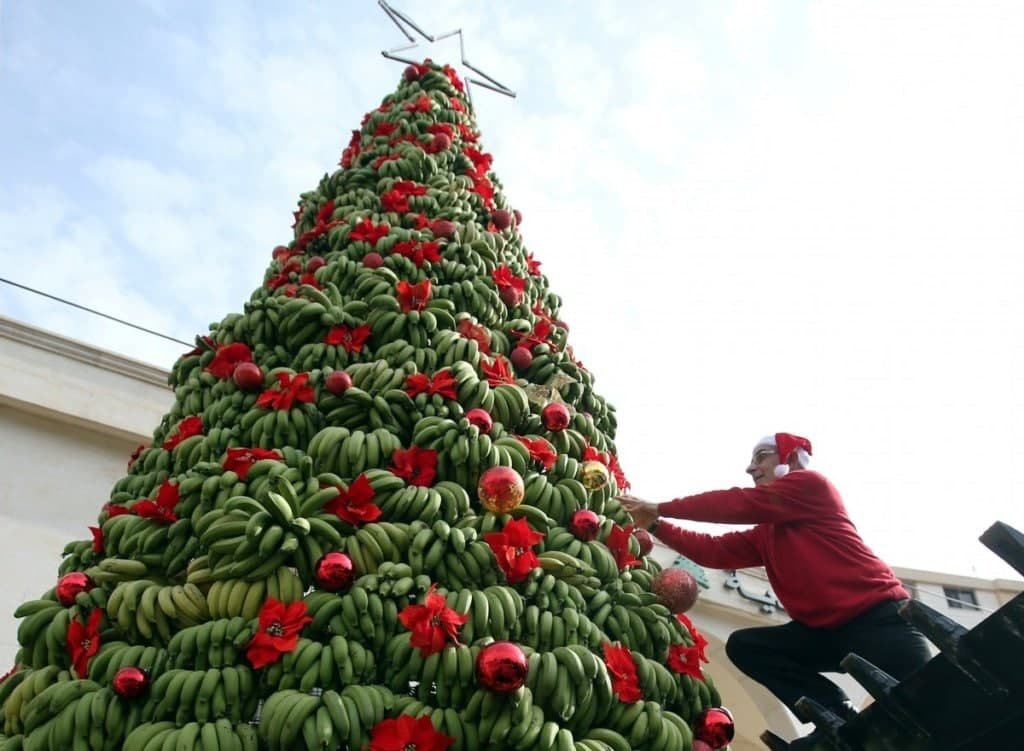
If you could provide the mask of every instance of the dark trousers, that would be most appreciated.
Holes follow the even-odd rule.
[[[736,667],[769,690],[792,710],[800,697],[805,696],[834,711],[840,710],[848,698],[836,684],[819,673],[826,672],[843,672],[838,663],[849,653],[856,653],[900,681],[931,658],[926,639],[898,614],[899,601],[890,601],[874,607],[842,626],[834,628],[811,628],[794,621],[779,626],[744,629],[733,632],[726,643],[726,652]]]

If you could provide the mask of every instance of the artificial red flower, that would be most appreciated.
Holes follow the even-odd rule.
[[[676,615],[677,620],[686,628],[698,651],[699,658],[704,662],[709,661],[706,655],[706,648],[708,645],[708,641],[696,628],[690,619],[683,612]]]
[[[291,248],[281,245],[277,245],[272,252],[272,259],[282,264],[286,263],[294,257],[302,254],[302,250],[297,248]]]
[[[391,103],[386,102],[381,102],[383,103],[377,107],[376,111],[379,112],[385,113],[391,110]]]
[[[196,338],[197,346],[193,349],[182,356],[185,357],[200,355],[200,354],[209,349],[213,349],[215,345],[213,339],[209,336],[204,335]]]
[[[494,197],[495,193],[494,186],[488,178],[484,177],[479,177],[474,182],[474,192],[481,196],[486,207],[491,208],[494,206]],[[493,224],[488,227],[488,231],[495,232],[497,229]]]
[[[517,346],[523,346],[531,350],[535,346],[539,344],[549,344],[549,338],[554,329],[553,325],[549,320],[541,319],[536,321],[531,331],[526,333],[516,331],[512,332],[519,341]]]
[[[403,195],[408,196],[421,196],[426,195],[428,191],[427,187],[412,181],[402,180],[396,182],[392,185],[392,189],[397,191]]]
[[[214,357],[204,370],[219,378],[226,379],[231,377],[235,368],[239,363],[252,361],[252,354],[248,345],[243,342],[238,342],[218,347]]]
[[[690,646],[680,643],[669,646],[667,664],[669,668],[678,673],[689,676],[698,680],[702,680],[703,676],[700,664],[700,650],[696,645]]]
[[[507,359],[501,355],[496,355],[492,360],[482,359],[480,365],[482,372],[491,387],[503,384],[509,384],[514,385],[516,382],[515,376]]]
[[[247,645],[247,656],[254,669],[259,669],[277,661],[281,655],[293,651],[298,643],[300,631],[313,619],[307,614],[307,605],[302,599],[289,604],[283,603],[272,597],[268,597],[259,611],[258,630]]]
[[[257,448],[228,448],[226,458],[222,465],[225,472],[230,471],[235,472],[241,482],[245,480],[251,467],[260,460],[272,460],[279,461],[284,457],[276,450]]]
[[[524,293],[526,288],[526,283],[525,279],[515,276],[507,264],[503,264],[495,269],[492,273],[492,278],[498,290],[500,291],[507,288],[512,289],[520,293]]]
[[[275,290],[287,284],[291,281],[291,273],[301,273],[302,269],[301,263],[296,260],[289,260],[281,269],[277,275],[267,280],[266,285],[268,289]]]
[[[68,625],[66,635],[66,644],[71,660],[73,669],[76,676],[81,679],[86,678],[89,660],[97,653],[100,647],[100,624],[103,618],[103,611],[95,607],[89,614],[87,621],[83,622],[80,618],[72,619]]]
[[[293,377],[290,373],[277,373],[278,387],[275,389],[267,389],[257,399],[256,406],[266,408],[282,410],[290,410],[295,402],[301,402],[308,403],[314,401],[315,397],[314,389],[308,385],[309,373],[299,373]]]
[[[180,494],[179,485],[164,481],[159,489],[155,500],[149,499],[139,500],[130,508],[130,512],[140,517],[153,519],[160,522],[172,523],[178,520],[174,510],[179,501]]]
[[[304,208],[300,205],[293,212],[293,223],[291,226],[292,230],[297,226],[304,212]]]
[[[141,454],[148,446],[145,444],[139,444],[133,451],[129,459],[126,467],[130,470],[132,466],[138,459]]]
[[[397,129],[399,127],[397,123],[387,122],[381,122],[376,126],[373,136],[391,136]]]
[[[534,259],[532,253],[527,253],[526,261],[528,272],[531,276],[540,276],[542,272],[540,271],[541,262]]]
[[[473,170],[469,173],[476,177],[481,178],[485,176],[486,172],[490,170],[493,163],[493,158],[491,154],[484,152],[472,147],[464,147],[463,152],[470,160],[474,166]]]
[[[396,718],[384,719],[372,728],[368,751],[445,751],[454,743],[455,739],[436,730],[428,714],[417,718],[403,714]]]
[[[353,353],[358,353],[362,351],[363,346],[372,334],[372,329],[365,323],[352,329],[347,325],[340,325],[332,327],[328,332],[324,340],[326,344],[343,347],[346,352]]]
[[[101,527],[89,526],[88,528],[92,535],[92,548],[93,552],[99,554],[103,553],[104,547],[104,535]]]
[[[636,666],[630,651],[625,645],[604,644],[604,661],[611,680],[613,689],[621,702],[632,703],[643,699],[643,694],[639,685]]]
[[[131,513],[130,509],[122,505],[110,503],[109,502],[102,507],[102,511],[106,512],[108,519],[118,516]]]
[[[461,93],[465,93],[465,86],[453,68],[446,64],[442,69],[455,89]]]
[[[406,213],[410,211],[409,201],[407,196],[395,190],[390,190],[381,195],[380,199],[382,210],[386,212],[402,213]]]
[[[450,138],[454,138],[454,132],[452,127],[447,123],[433,123],[427,127],[426,132],[432,135],[444,134]]]
[[[396,449],[392,455],[392,473],[404,479],[411,485],[430,487],[436,476],[437,451],[413,445],[408,449]]]
[[[346,168],[350,167],[352,162],[359,154],[361,150],[361,130],[352,130],[349,144],[343,151],[342,157],[339,163],[341,166]]]
[[[631,524],[623,528],[614,523],[612,528],[604,542],[614,557],[620,571],[634,565],[639,565],[641,561],[632,556],[629,543],[635,526]]]
[[[332,220],[335,205],[333,200],[329,200],[324,204],[318,210],[313,228],[301,234],[295,244],[295,249],[300,253],[305,252],[306,247],[315,239],[342,223],[340,220]],[[300,283],[308,283],[304,281]]]
[[[409,282],[403,280],[398,282],[396,286],[396,293],[402,312],[408,312],[412,310],[421,311],[425,309],[431,297],[431,284],[429,280],[424,280],[414,285],[409,284]]]
[[[291,298],[297,296],[300,285],[307,285],[319,290],[323,288],[316,279],[313,273],[308,272],[301,275],[298,284],[290,283],[283,286],[284,295]]]
[[[431,113],[433,105],[431,98],[426,95],[420,95],[415,101],[405,105],[403,109],[407,112],[416,113],[414,112],[425,113]]]
[[[440,263],[442,259],[439,253],[439,243],[435,241],[423,242],[412,240],[407,240],[396,243],[392,250],[392,252],[410,259],[419,269],[423,264],[426,260],[435,263]]]
[[[508,522],[502,531],[485,534],[483,538],[491,548],[501,569],[510,583],[514,584],[524,581],[532,570],[541,564],[532,547],[544,539],[544,534],[531,530],[525,516]]]
[[[460,112],[465,112],[465,108],[461,101],[457,98],[450,98],[450,105],[453,110]]]
[[[429,226],[430,222],[424,213],[418,213],[406,218],[411,224],[413,229],[417,229],[418,230],[427,228]]]
[[[477,342],[479,351],[484,354],[490,354],[491,334],[485,327],[474,323],[469,318],[464,318],[458,322],[456,329],[459,334],[465,338],[473,340]]]
[[[174,433],[164,441],[162,446],[164,450],[171,451],[186,439],[193,436],[202,434],[203,429],[202,416],[190,416],[181,420],[178,424]]]
[[[478,137],[465,123],[459,123],[457,127],[458,127],[461,137],[468,142],[476,142]]]
[[[400,621],[412,634],[410,641],[410,646],[419,648],[423,657],[439,652],[449,643],[459,644],[459,627],[468,620],[468,615],[461,615],[446,606],[446,598],[436,592],[436,585],[432,585],[427,593],[424,605],[408,605],[398,616]]]
[[[378,241],[389,234],[390,230],[390,226],[385,223],[376,226],[368,217],[363,217],[351,231],[349,235],[349,241],[363,241],[368,243],[371,247],[375,247]]]
[[[542,438],[531,439],[523,436],[515,436],[529,451],[531,459],[541,464],[545,470],[550,470],[554,465],[557,460],[557,454],[552,446],[546,439]]]
[[[340,494],[323,507],[326,512],[333,513],[346,522],[354,526],[375,521],[381,516],[381,509],[373,503],[375,492],[365,474],[360,474],[346,489],[342,486],[338,486]]]
[[[405,384],[405,391],[411,398],[423,393],[431,395],[436,394],[455,400],[458,398],[457,387],[457,382],[450,369],[445,368],[431,377],[426,374],[418,373],[407,376]]]

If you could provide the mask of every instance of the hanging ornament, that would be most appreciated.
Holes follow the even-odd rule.
[[[509,360],[518,372],[522,372],[527,370],[533,362],[533,354],[531,350],[523,346],[516,346],[509,355]]]
[[[383,256],[379,253],[375,251],[370,251],[364,255],[362,262],[363,266],[370,269],[375,269],[381,267],[384,261]]]
[[[498,230],[504,230],[511,226],[513,219],[513,213],[505,209],[497,209],[491,212],[491,220],[492,222]]]
[[[701,712],[697,717],[693,725],[694,737],[697,741],[702,741],[715,751],[728,745],[734,737],[735,730],[733,717],[726,707],[709,707]]]
[[[541,414],[541,421],[545,428],[550,431],[561,431],[568,427],[571,421],[571,414],[567,405],[559,402],[551,402],[543,407]]]
[[[699,593],[698,584],[694,576],[684,569],[676,567],[672,567],[663,570],[654,576],[651,582],[650,591],[657,595],[662,604],[674,614],[684,613],[691,608],[696,601]]]
[[[713,751],[711,746],[705,742],[698,739],[694,739],[691,746],[691,751]]]
[[[479,407],[470,409],[465,413],[465,417],[471,425],[476,426],[481,433],[488,434],[491,432],[493,425],[493,420],[490,414],[485,410]]]
[[[478,682],[484,689],[497,693],[509,693],[517,690],[525,684],[528,671],[528,660],[524,652],[517,644],[506,641],[492,643],[482,648],[477,658],[476,669]]]
[[[601,519],[595,512],[589,509],[582,509],[573,513],[570,518],[569,527],[569,531],[578,539],[582,541],[590,541],[596,539],[599,534],[601,526]]]
[[[497,466],[485,470],[481,475],[478,483],[477,492],[483,506],[489,511],[496,513],[506,513],[522,503],[525,493],[523,479],[512,467]]]
[[[339,396],[343,394],[348,388],[352,387],[353,383],[351,376],[345,370],[335,370],[328,375],[325,380],[324,385],[328,392],[334,395]]]
[[[255,362],[241,362],[236,365],[232,374],[232,379],[236,386],[243,391],[254,391],[261,390],[264,384],[264,375],[262,370]]]
[[[639,550],[641,557],[647,556],[652,552],[654,545],[654,538],[647,530],[642,528],[634,530],[634,535],[637,539],[639,544]]]
[[[334,551],[326,554],[318,561],[315,568],[314,577],[317,585],[320,589],[330,592],[338,592],[345,591],[353,584],[356,574],[352,559],[345,553]]]
[[[77,596],[80,593],[87,592],[96,586],[93,581],[87,574],[81,572],[72,572],[60,577],[56,586],[56,595],[59,602],[65,606],[70,606],[74,604]]]
[[[144,693],[149,685],[149,677],[142,669],[132,666],[120,668],[114,675],[111,686],[114,692],[119,696],[126,699],[133,699]]]
[[[610,474],[608,468],[601,462],[594,460],[588,460],[583,463],[580,469],[580,479],[585,488],[591,491],[598,490],[606,486],[610,480]]]

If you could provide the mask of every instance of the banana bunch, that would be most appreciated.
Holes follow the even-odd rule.
[[[238,438],[236,427],[242,416],[253,409],[258,398],[258,393],[243,391],[235,388],[232,392],[219,396],[202,412],[203,424],[211,426],[206,433],[206,454],[213,460],[221,456],[231,440]],[[235,386],[229,379],[220,383]]]
[[[189,722],[179,727],[172,721],[165,721],[146,723],[137,726],[125,737],[122,751],[155,751],[162,748],[175,749],[188,749],[192,751],[259,751],[260,745],[255,727],[245,722],[234,724],[225,717],[212,722]]]
[[[519,631],[519,639],[525,644],[539,650],[547,650],[564,645],[581,645],[589,649],[597,650],[606,637],[585,614],[573,608],[565,608],[558,614],[530,603],[525,607]]]
[[[415,367],[417,372],[431,372],[436,369],[439,363],[437,352],[431,348],[417,348],[404,339],[395,339],[379,346],[376,351],[376,356],[393,368],[401,367],[407,364]]]
[[[692,732],[684,719],[674,712],[666,710],[656,702],[648,700],[629,704],[617,702],[610,712],[609,719],[610,731],[625,741],[624,745],[616,739],[614,743],[608,741],[606,731],[592,730],[590,736],[609,743],[616,751],[631,749],[642,751],[667,751],[688,746],[692,738]]]
[[[205,595],[210,617],[214,619],[229,618],[240,616],[248,620],[256,618],[265,600],[269,597],[285,603],[301,600],[305,592],[305,587],[297,574],[287,567],[281,566],[267,578],[251,582],[243,580],[216,580]]]
[[[503,698],[489,691],[478,690],[473,693],[461,714],[462,734],[456,736],[456,748],[460,740],[466,749],[481,747],[485,744],[511,749],[537,749],[548,734],[553,739],[559,731],[559,725],[552,721],[546,721],[545,716],[529,687],[523,687]],[[448,729],[458,730],[444,714],[434,722],[440,722]],[[563,729],[564,736],[571,744],[566,748],[573,748],[571,732]],[[404,710],[407,714],[413,707]],[[421,708],[419,714],[426,714]]]
[[[458,590],[451,590],[446,593],[447,606],[460,614],[469,614],[469,619],[462,625],[462,639],[469,643],[474,643],[483,638],[502,640],[518,638],[525,605],[522,598],[517,591],[510,587],[502,585],[492,585],[481,589],[472,586]]]
[[[286,445],[295,447],[307,445],[312,436],[320,429],[323,418],[313,404],[297,404],[289,409],[267,409],[261,408],[251,409],[243,415],[238,425],[239,437],[244,445],[263,448],[272,448]]]
[[[423,702],[436,701],[438,705],[458,707],[464,704],[475,681],[475,666],[480,646],[450,645],[439,651],[424,657],[420,649],[411,645],[411,636],[407,631],[394,635],[385,646],[383,652],[384,682],[395,693],[405,694],[411,692]]]
[[[583,591],[597,590],[589,584],[585,583],[570,584],[565,580],[543,572],[539,569],[535,569],[528,578],[522,592],[525,601],[534,605],[544,611],[549,611],[556,615],[567,609],[571,609],[586,612],[587,603]]]
[[[252,622],[240,617],[226,619],[208,620],[197,625],[180,629],[173,635],[166,648],[169,659],[169,665],[176,668],[187,668],[201,670],[228,666],[241,660],[247,644],[253,635],[255,628]]]
[[[337,613],[333,614],[327,624],[329,633],[343,635],[366,644],[375,651],[379,650],[396,631],[402,627],[397,618],[400,609],[408,603],[408,599],[397,597],[385,597],[370,589],[361,586],[357,583],[340,599],[342,603]]]
[[[373,653],[356,639],[335,635],[326,643],[304,638],[300,639],[295,649],[262,673],[260,679],[263,694],[278,690],[296,689],[306,694],[315,689],[340,689],[344,686],[374,682],[377,668]]]
[[[84,717],[80,717],[78,706],[82,699],[90,693],[99,692],[101,688],[97,683],[87,680],[70,680],[49,685],[30,700],[24,708],[23,729],[25,737],[22,747],[29,749],[70,748],[74,740],[80,742],[83,732],[87,743],[94,731],[98,734],[103,748],[104,714],[99,715],[98,727],[92,727],[91,702],[85,706]],[[106,696],[114,697],[108,689]],[[105,715],[108,710],[101,708]]]
[[[340,692],[328,690],[318,697],[292,690],[277,691],[268,698],[263,707],[258,732],[261,739],[271,751],[291,751],[296,748],[349,749],[363,748],[368,741],[370,730],[387,716],[394,702],[391,692],[380,686],[348,686]]]
[[[24,669],[14,674],[2,685],[3,701],[4,734],[11,736],[24,733],[27,710],[32,701],[50,686],[71,682],[73,677],[68,670],[63,670],[52,663],[36,669]],[[13,682],[10,688],[5,684]]]
[[[254,717],[258,706],[259,696],[255,674],[249,667],[242,665],[227,665],[222,667],[213,667],[205,669],[170,669],[156,677],[150,689],[148,699],[143,706],[141,719],[146,722],[173,720],[180,726],[193,720],[202,723],[227,717],[232,723],[245,722]]]
[[[451,751],[468,751],[481,748],[479,735],[476,724],[464,721],[462,713],[450,707],[440,708],[434,708],[412,696],[401,696],[396,699],[394,711],[401,715],[408,715],[414,717],[420,717],[427,716],[438,731],[453,738],[455,742],[450,746]],[[542,715],[540,708],[533,707],[531,710]],[[531,747],[528,745],[521,745],[524,750]]]
[[[470,498],[464,487],[449,481],[440,481],[430,487],[422,486],[411,486],[399,488],[388,495],[382,495],[374,501],[381,509],[383,517],[394,521],[412,524],[418,521],[422,523],[430,524],[439,519],[451,524],[470,511]]]
[[[208,604],[201,590],[194,584],[188,582],[180,585],[161,584],[145,578],[123,582],[115,586],[107,604],[107,616],[124,634],[138,635],[148,640],[158,639],[164,643],[169,642],[178,627],[195,625],[209,618]]]
[[[552,483],[547,475],[532,471],[525,474],[524,481],[524,503],[537,508],[559,525],[566,525],[573,513],[581,509],[591,507],[587,491],[579,481],[574,478],[562,478]]]
[[[345,539],[343,547],[355,564],[357,571],[371,574],[378,572],[381,565],[388,563],[399,563],[404,559],[411,543],[411,536],[409,526],[401,523],[373,522],[361,526],[351,535]]]
[[[22,619],[17,632],[18,642],[21,646],[18,659],[18,663],[41,668],[46,665],[64,665],[66,661],[66,631],[71,618],[77,616],[80,610],[92,607],[92,593],[81,593],[80,598],[85,605],[66,608],[54,600],[47,598],[29,601],[21,605],[15,612],[15,617]]]
[[[328,427],[316,434],[310,444],[309,455],[314,459],[314,465],[319,472],[333,474],[339,478],[354,478],[365,471],[372,469],[381,469],[390,465],[392,452],[401,447],[401,442],[395,433],[382,427],[367,431],[337,427]]]
[[[478,341],[467,338],[452,330],[446,329],[436,331],[431,340],[431,346],[437,354],[438,364],[442,367],[450,367],[462,363],[466,364],[475,372],[479,365],[481,354]],[[493,406],[493,397],[488,396],[489,392],[485,392],[480,402],[471,406],[478,406],[488,410]]]
[[[102,686],[110,685],[116,673],[124,667],[136,667],[149,675],[151,679],[157,677],[167,668],[170,658],[168,651],[159,647],[121,642],[110,642],[102,645],[100,651],[89,663],[89,678]]]
[[[473,279],[465,279],[457,282],[453,281],[447,284],[438,284],[433,290],[434,299],[446,302],[449,310],[454,316],[455,311],[468,314],[477,320],[485,327],[497,328],[505,318],[505,306],[495,289],[479,278]],[[471,248],[481,254],[488,253],[494,255],[482,239],[468,243]],[[415,346],[417,341],[409,339]]]
[[[116,482],[111,491],[111,499],[115,496],[128,500],[147,497],[161,484],[169,478],[170,463],[166,468],[149,472],[134,472],[130,471]],[[167,452],[161,452],[168,456]],[[133,467],[138,466],[138,462]]]
[[[431,526],[422,528],[413,535],[408,552],[408,561],[415,574],[426,574],[442,582],[448,589],[460,589],[467,586],[496,584],[499,580],[498,568],[491,547],[478,538],[474,528],[453,526],[442,519],[437,519]]]
[[[396,431],[406,424],[411,423],[412,417],[408,414],[405,402],[395,398],[398,389],[391,389],[383,393],[372,394],[357,386],[351,386],[341,396],[324,398],[324,421],[326,425],[347,428],[353,431],[357,430],[368,433],[377,430]]]

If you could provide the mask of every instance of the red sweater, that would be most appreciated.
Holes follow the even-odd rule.
[[[810,470],[796,470],[764,486],[707,492],[659,504],[660,516],[714,523],[757,524],[752,529],[716,536],[685,530],[667,523],[657,525],[656,536],[670,547],[702,566],[719,569],[734,569],[764,565],[774,592],[793,619],[811,627],[839,627],[878,603],[910,597],[890,568],[866,546],[849,517],[837,489],[823,476]]]

